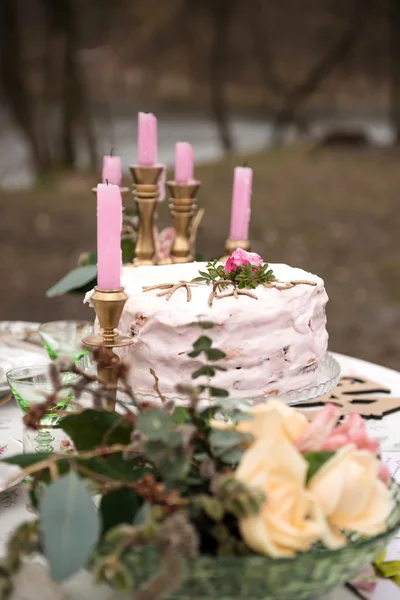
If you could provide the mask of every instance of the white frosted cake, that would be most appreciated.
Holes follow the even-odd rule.
[[[133,336],[134,345],[119,350],[120,356],[131,365],[130,379],[133,386],[139,393],[154,393],[154,378],[149,370],[153,369],[158,377],[160,392],[167,397],[176,397],[176,384],[192,384],[191,374],[204,363],[203,356],[191,358],[192,345],[200,335],[207,335],[212,339],[214,347],[223,351],[227,357],[216,364],[226,367],[227,371],[218,371],[211,384],[228,390],[231,397],[252,398],[280,394],[311,386],[315,380],[315,372],[327,349],[326,313],[325,308],[328,298],[321,278],[305,271],[282,264],[270,265],[277,282],[246,290],[235,297],[231,295],[233,285],[219,292],[211,299],[212,285],[203,283],[191,284],[189,295],[186,287],[180,287],[168,298],[169,285],[191,281],[206,269],[206,262],[160,266],[124,267],[122,282],[129,297],[123,312],[119,329],[121,333]],[[199,321],[214,322],[214,328],[205,331],[192,324]]]

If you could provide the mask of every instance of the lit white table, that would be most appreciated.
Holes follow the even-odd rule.
[[[372,380],[391,389],[393,396],[400,397],[400,373],[368,362],[338,354],[334,354],[341,364],[342,375],[355,375],[367,377]],[[25,508],[26,497],[21,489],[9,506],[0,506],[0,556],[4,555],[4,544],[10,532],[23,520],[34,518]],[[386,450],[393,450],[399,452],[399,465],[400,463],[400,411],[384,418],[380,421],[370,424],[374,432],[380,434],[387,432],[390,443]],[[9,435],[18,440],[22,439],[22,429],[21,414],[13,402],[0,408],[0,433]],[[378,584],[371,600],[400,600],[400,590],[390,582],[383,581]],[[341,587],[322,597],[317,600],[355,600],[356,596],[349,589]],[[400,539],[389,547],[388,558],[400,560]],[[398,438],[398,448],[395,447]]]

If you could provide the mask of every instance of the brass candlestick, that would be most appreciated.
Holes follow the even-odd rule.
[[[196,194],[201,184],[197,181],[185,184],[180,184],[174,181],[165,182],[170,194],[170,202],[169,207],[174,221],[174,225],[176,233],[171,252],[171,263],[185,263],[192,262],[195,258],[192,252],[193,244],[190,239],[192,220],[197,211]]]
[[[225,243],[225,250],[227,255],[220,258],[220,262],[225,262],[237,248],[242,249],[246,251],[250,251],[251,246],[249,240],[239,240],[231,238],[228,238]]]
[[[155,264],[155,246],[153,230],[155,210],[159,195],[159,191],[158,182],[163,170],[163,166],[145,167],[133,165],[130,168],[134,183],[134,189],[133,191],[138,210],[139,222],[139,228],[135,251],[136,255],[134,262],[134,266],[147,265]]]
[[[116,330],[122,313],[123,308],[128,298],[123,288],[112,290],[106,290],[96,287],[91,299],[94,306],[100,327],[100,333],[83,338],[82,342],[84,346],[89,348],[102,347],[108,351],[113,361],[119,360],[118,356],[113,352],[113,348],[127,346],[133,344],[133,339],[129,337],[119,335]],[[111,411],[115,410],[117,387],[117,378],[115,370],[112,366],[98,366],[98,377],[103,383],[113,399],[106,402],[107,409]]]

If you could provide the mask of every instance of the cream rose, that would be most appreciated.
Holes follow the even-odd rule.
[[[307,551],[314,542],[322,536],[326,523],[320,509],[312,495],[305,487],[308,464],[293,446],[278,429],[269,439],[256,441],[244,454],[236,472],[235,476],[251,488],[259,488],[265,493],[266,501],[258,514],[246,517],[239,522],[240,531],[244,541],[252,549],[258,553],[274,557],[291,557],[299,551]]]
[[[376,535],[386,530],[386,522],[392,506],[391,494],[387,487],[378,477],[381,464],[378,458],[371,452],[357,449],[354,445],[348,445],[341,449],[328,461],[321,467],[310,481],[308,487],[319,504],[332,527],[337,530],[353,531],[370,536]]]
[[[245,411],[250,415],[253,419],[240,421],[236,424],[230,424],[222,421],[212,420],[212,427],[217,429],[236,430],[242,433],[249,433],[253,435],[256,440],[269,440],[277,431],[281,431],[284,437],[293,442],[303,435],[308,426],[308,421],[304,414],[285,404],[277,400],[271,399],[265,404],[260,404]]]

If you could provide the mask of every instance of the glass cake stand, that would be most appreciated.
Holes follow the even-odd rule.
[[[313,400],[330,393],[338,384],[340,377],[341,368],[339,363],[328,351],[320,362],[315,374],[316,378],[313,385],[310,387],[292,391],[278,396],[283,402],[291,404],[296,404]]]
[[[293,405],[311,401],[327,394],[333,390],[339,382],[340,374],[340,365],[336,359],[330,354],[326,353],[322,360],[321,360],[315,373],[315,380],[313,386],[275,396],[284,402]],[[268,396],[261,396],[250,398],[231,398],[237,408],[242,409],[257,404],[268,401]],[[154,393],[144,393],[134,389],[135,394],[138,400],[142,402],[160,402],[159,397]],[[184,398],[172,397],[167,397],[178,405],[183,406],[187,405],[188,401]],[[200,410],[210,406],[215,402],[211,399],[206,398],[201,401],[199,406]]]

